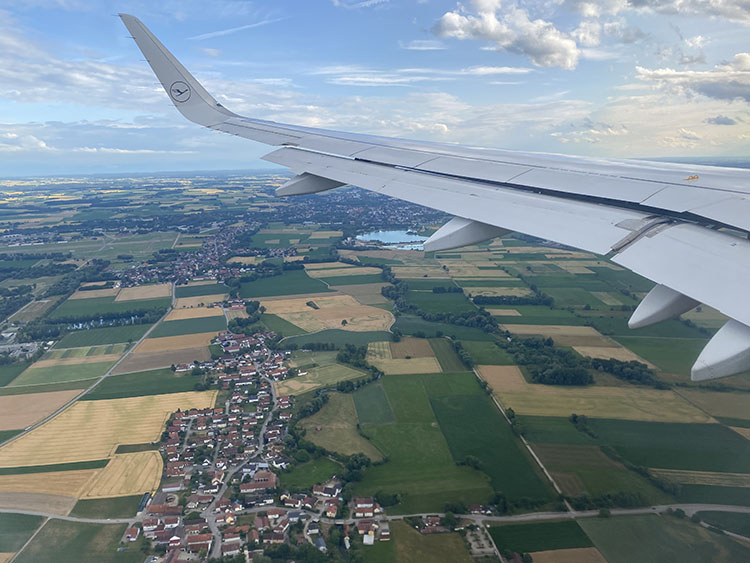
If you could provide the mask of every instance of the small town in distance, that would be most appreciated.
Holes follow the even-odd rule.
[[[601,257],[516,233],[452,251],[424,252],[419,245],[450,218],[441,213],[350,187],[284,201],[274,193],[290,176],[264,172],[4,179],[0,235],[0,561],[197,562],[300,561],[513,562],[746,561],[750,556],[750,378],[747,373],[710,383],[691,382],[689,367],[727,318],[703,305],[676,319],[646,329],[628,330],[627,319],[654,284]]]

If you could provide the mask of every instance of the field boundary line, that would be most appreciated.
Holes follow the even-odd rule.
[[[95,388],[106,378],[110,376],[113,370],[129,356],[166,317],[171,311],[174,306],[175,294],[175,283],[172,281],[172,305],[159,320],[150,327],[143,336],[128,349],[118,361],[113,364],[105,374],[100,377],[90,386],[82,391],[68,402],[46,417],[28,427],[18,434],[1,443],[0,448],[24,436],[30,432],[42,426],[60,414],[61,414],[89,392]]]
[[[7,563],[12,563],[23,551],[33,540],[39,533],[44,526],[48,523],[50,519],[49,517],[45,517],[44,521],[41,523],[31,536],[15,554],[10,559]]]
[[[548,471],[540,459],[533,450],[527,441],[524,436],[516,434],[548,479],[557,493],[562,496],[563,495],[562,491],[552,476]],[[490,397],[505,419],[508,424],[512,427],[512,424],[505,411],[493,393],[490,393]],[[472,370],[479,381],[487,383],[481,376],[475,366]],[[566,499],[564,500],[565,505],[569,513],[574,514],[576,513]]]

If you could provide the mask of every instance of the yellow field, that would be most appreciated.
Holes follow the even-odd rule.
[[[116,297],[115,301],[122,301],[148,299],[167,297],[172,296],[172,285],[168,283],[163,284],[159,284],[139,286],[137,287],[123,288]]]
[[[0,396],[0,431],[22,429],[49,415],[80,393],[80,390],[71,390],[42,393],[18,395]]]
[[[37,473],[0,476],[0,493],[8,492],[19,493],[33,493],[61,495],[79,498],[86,485],[99,470],[94,468],[86,470],[68,471],[57,472],[53,474],[47,473]]]
[[[74,300],[83,299],[96,298],[117,296],[120,290],[119,288],[108,288],[104,289],[92,290],[81,291],[79,290],[72,294],[68,299]]]
[[[274,385],[277,395],[298,395],[322,387],[332,386],[341,381],[360,378],[364,376],[364,373],[344,365],[335,363],[314,368],[309,369],[307,376],[300,376],[274,383]]]
[[[736,473],[726,473],[688,470],[678,470],[655,468],[649,468],[649,471],[661,477],[664,477],[681,484],[707,485],[747,488],[750,488],[750,474]]]
[[[223,293],[225,294],[218,294],[194,297],[175,298],[174,309],[187,308],[193,308],[201,306],[224,301],[229,294]]]
[[[322,263],[313,263],[304,265],[305,270],[331,269],[338,269],[353,268],[356,266],[342,262],[324,262]]]
[[[310,234],[309,239],[325,239],[339,237],[343,236],[342,231],[335,230],[337,231],[316,231]]]
[[[573,413],[596,417],[663,422],[693,422],[697,423],[714,422],[713,419],[674,392],[636,387],[594,386],[586,388],[528,384],[516,366],[479,366],[479,372],[492,389],[495,396],[504,407],[512,407],[516,413],[526,415],[567,417]]]
[[[748,419],[750,416],[750,394],[744,393],[730,393],[680,389],[679,394],[711,415],[731,418]]]
[[[318,278],[357,275],[381,275],[381,269],[373,267],[342,268],[336,267],[338,268],[326,269],[318,269],[308,270],[307,273],[311,278]]]
[[[389,342],[391,354],[391,358],[395,359],[420,358],[434,358],[435,354],[428,340],[418,338],[404,337],[398,342]]]
[[[9,563],[16,553],[14,552],[0,552],[0,563]]]
[[[589,547],[587,548],[575,548],[537,552],[531,553],[532,558],[535,563],[606,563],[606,560],[596,547]]]
[[[117,375],[168,367],[173,364],[190,363],[196,360],[201,361],[206,361],[211,359],[211,353],[207,345],[202,347],[186,348],[168,351],[132,354],[126,358],[112,371],[112,375]]]
[[[237,263],[245,265],[253,265],[263,260],[262,258],[255,256],[251,256],[247,257],[243,256],[235,256],[228,260],[228,263]]]
[[[275,314],[309,332],[316,332],[327,329],[340,329],[358,332],[369,331],[388,330],[395,320],[393,316],[389,311],[361,304],[349,295],[326,296],[286,299],[273,299],[260,302],[265,307],[268,314]],[[306,304],[312,301],[319,309],[315,309]],[[341,324],[345,319],[346,325]]]
[[[217,391],[202,392],[190,392],[119,399],[78,402],[45,424],[0,449],[0,467],[8,467],[49,464],[51,459],[56,463],[99,460],[112,456],[118,444],[134,444],[150,442],[158,439],[169,415],[178,409],[201,408],[213,406]]]
[[[217,332],[207,332],[205,333],[200,333],[167,337],[151,338],[145,340],[133,351],[133,355],[145,354],[155,352],[164,352],[183,349],[196,348],[206,346],[216,337]]]
[[[438,266],[392,266],[392,273],[398,278],[421,278],[444,279],[450,279],[450,274]]]
[[[140,494],[147,491],[155,492],[158,488],[163,470],[163,464],[161,456],[156,450],[138,453],[115,455],[105,468],[100,469],[97,473],[88,483],[80,495],[81,498],[107,498]]]
[[[750,428],[747,428],[730,426],[729,428],[741,436],[748,440],[750,440]]]
[[[34,369],[41,368],[76,365],[96,363],[115,362],[123,355],[121,354],[105,354],[101,355],[61,358],[54,358],[39,360],[29,367],[27,371],[33,371]]]
[[[372,342],[368,343],[368,349],[366,358],[369,363],[375,360],[392,359],[390,344],[391,343],[382,341],[384,342]]]
[[[625,362],[632,361],[637,361],[647,365],[653,369],[656,367],[652,364],[623,346],[573,346],[574,350],[583,356],[592,358],[609,359],[614,359]]]
[[[435,373],[441,373],[442,370],[436,358],[432,357],[421,357],[423,358],[399,359],[393,359],[371,360],[370,362],[381,370],[387,375],[418,374]]]
[[[248,318],[248,314],[245,309],[225,309],[224,313],[228,321],[239,318]]]
[[[165,319],[165,321],[212,317],[221,316],[224,314],[222,308],[218,307],[197,307],[195,308],[190,308],[174,309],[169,313]]]

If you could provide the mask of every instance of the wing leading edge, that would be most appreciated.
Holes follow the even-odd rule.
[[[427,143],[295,126],[239,116],[219,104],[136,17],[120,14],[123,21],[176,108],[191,121],[209,128],[278,147],[263,158],[291,169],[297,176],[277,191],[281,196],[314,193],[344,185],[352,185],[444,211],[456,216],[426,243],[426,249],[441,250],[479,242],[508,231],[517,231],[600,254],[658,283],[631,317],[631,328],[645,326],[683,314],[702,302],[732,318],[712,339],[693,366],[692,379],[702,381],[750,370],[750,301],[746,297],[746,280],[750,278],[750,194],[747,170],[638,161],[578,158],[559,155],[496,150]]]

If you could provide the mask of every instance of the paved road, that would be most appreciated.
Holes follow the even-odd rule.
[[[90,386],[82,391],[77,395],[48,416],[28,427],[18,434],[1,443],[0,447],[18,439],[52,419],[61,413],[102,382],[105,378],[109,377],[119,364],[123,362],[129,355],[142,341],[146,339],[149,335],[169,313],[170,309],[155,323],[146,332],[142,337],[129,348],[126,352],[105,374],[100,377]],[[175,287],[173,282],[172,287],[172,306],[174,306],[175,294]]]

